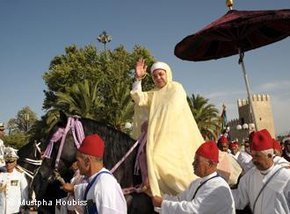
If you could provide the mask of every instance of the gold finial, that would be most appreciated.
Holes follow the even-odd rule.
[[[230,11],[231,10],[233,9],[233,0],[226,0],[226,4]]]

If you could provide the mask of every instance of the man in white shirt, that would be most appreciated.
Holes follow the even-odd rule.
[[[164,194],[163,198],[155,195],[152,199],[154,207],[161,207],[160,212],[166,214],[181,214],[185,213],[212,214],[231,214],[235,213],[235,208],[232,194],[229,186],[224,179],[216,173],[217,168],[219,151],[215,142],[213,141],[207,141],[200,146],[196,152],[193,164],[195,174],[200,177],[192,182],[188,188],[183,192],[175,196],[168,195]]]
[[[237,210],[238,209],[244,209],[249,204],[250,207],[253,213],[257,214],[290,213],[290,170],[282,167],[281,165],[275,165],[273,161],[273,141],[271,136],[267,130],[263,129],[254,133],[252,137],[251,146],[252,160],[255,167],[251,168],[241,179],[237,189],[232,190]]]
[[[229,148],[231,152],[231,153],[236,160],[238,156],[240,152],[240,150],[239,143],[236,141],[234,141],[229,144]]]
[[[254,164],[252,163],[252,159],[250,147],[250,143],[252,138],[252,136],[255,132],[256,131],[252,131],[249,135],[249,138],[245,140],[244,145],[244,151],[241,151],[240,155],[238,157],[238,161],[242,167],[244,172],[242,173],[245,173],[253,167],[254,167]]]
[[[223,135],[218,139],[217,144],[218,148],[222,151],[226,152],[230,154],[231,152],[229,148],[229,143],[228,138],[224,135]]]
[[[1,172],[0,175],[0,214],[19,213],[22,205],[26,205],[28,198],[28,188],[27,181],[23,172],[20,172],[14,168],[17,164],[18,157],[15,150],[10,147],[6,147],[4,152],[5,166],[7,172]]]
[[[67,191],[74,191],[75,199],[77,203],[85,204],[84,209],[85,213],[112,214],[127,214],[127,205],[121,188],[119,184],[113,175],[103,166],[104,144],[103,140],[97,134],[94,134],[86,136],[77,152],[76,158],[79,171],[81,175],[85,175],[88,179],[88,183],[75,185],[69,183],[63,184],[63,189]]]

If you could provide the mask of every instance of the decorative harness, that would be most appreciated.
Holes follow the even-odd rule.
[[[79,120],[80,116],[72,116],[74,117],[69,117],[68,120],[67,124],[65,128],[58,128],[58,129],[53,135],[44,153],[44,157],[49,158],[51,157],[51,154],[53,149],[54,143],[58,142],[60,139],[61,141],[55,163],[54,172],[55,177],[62,182],[64,182],[64,180],[63,180],[58,172],[58,168],[63,148],[67,134],[71,129],[73,137],[74,138],[74,142],[76,147],[79,148],[81,144],[85,137],[84,130],[82,124]],[[146,133],[143,132],[136,142],[133,145],[128,151],[115,165],[110,171],[113,174],[118,168],[128,157],[136,147],[137,147],[140,143],[143,147],[146,141]],[[123,194],[128,194],[132,192],[139,192],[140,188],[130,187],[128,188],[123,189]],[[136,172],[136,168],[137,164],[135,164],[135,170]]]
[[[41,167],[42,161],[41,159],[37,160],[28,158],[25,158],[23,161],[29,164],[34,165],[39,167],[40,165]],[[29,177],[33,179],[35,174],[35,173],[19,165],[17,165],[16,168],[18,168],[20,170]],[[41,143],[42,142],[37,143],[35,142],[34,144],[35,148],[36,148],[34,152],[34,156],[37,157],[37,151],[40,155],[41,153],[41,151],[39,146]]]
[[[58,129],[53,135],[45,151],[44,156],[44,157],[49,158],[51,157],[51,153],[53,149],[53,145],[61,139],[60,148],[59,146],[58,152],[55,163],[55,170],[58,170],[59,163],[63,148],[67,134],[71,129],[73,135],[74,141],[76,147],[79,148],[81,144],[85,137],[84,130],[82,124],[79,120],[79,116],[72,116],[74,117],[69,117],[68,120],[67,124],[65,128],[58,128]]]

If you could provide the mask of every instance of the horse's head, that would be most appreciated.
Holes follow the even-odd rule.
[[[65,142],[61,152],[61,154],[57,164],[56,165],[57,155],[60,148],[61,138],[58,138],[53,144],[52,150],[50,156],[43,159],[41,166],[38,169],[36,173],[33,178],[32,187],[35,193],[37,200],[44,200],[48,201],[51,200],[54,202],[56,198],[60,198],[65,197],[67,193],[60,189],[61,185],[59,179],[55,177],[56,173],[53,172],[58,171],[59,177],[63,178],[68,183],[74,172],[69,168],[75,160],[76,151],[71,133],[68,133],[65,139]],[[52,130],[44,144],[48,146],[55,134],[61,127],[58,122]],[[53,212],[51,211],[45,210],[44,213]],[[50,207],[46,207],[47,209],[52,208]]]

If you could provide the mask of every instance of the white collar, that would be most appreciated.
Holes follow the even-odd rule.
[[[265,170],[259,170],[261,174],[265,176],[266,175],[274,168],[274,163],[271,167]]]

